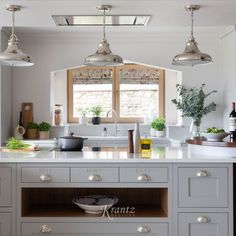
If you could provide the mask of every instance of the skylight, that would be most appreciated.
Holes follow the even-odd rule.
[[[103,21],[103,16],[93,15],[52,15],[52,17],[54,21],[57,26],[98,26],[102,25]],[[107,16],[106,17],[106,25],[119,26],[145,26],[147,25],[150,18],[150,16],[148,15],[109,15]]]

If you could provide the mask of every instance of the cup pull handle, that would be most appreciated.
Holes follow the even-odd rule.
[[[102,180],[102,179],[100,175],[90,175],[88,178],[89,182],[90,181],[98,182]]]
[[[203,170],[202,170],[196,173],[197,178],[198,177],[207,177],[209,175],[207,171]]]
[[[205,216],[200,216],[197,218],[197,222],[200,223],[208,223],[209,221],[209,219]]]
[[[151,181],[151,177],[150,176],[146,174],[143,174],[137,177],[138,182],[139,181],[141,181],[146,182]]]
[[[43,182],[49,182],[53,180],[52,178],[53,177],[47,174],[42,174],[40,177],[40,181]]]
[[[145,225],[141,225],[143,226],[139,226],[137,230],[139,233],[150,233],[151,231],[150,227],[149,227]]]
[[[40,228],[40,232],[43,233],[51,233],[52,232],[52,228],[48,225],[47,224],[43,224]]]

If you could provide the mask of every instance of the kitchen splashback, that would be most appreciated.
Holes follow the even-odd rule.
[[[114,124],[110,124],[90,125],[92,124],[87,125],[71,124],[69,125],[68,125],[57,127],[56,126],[52,127],[51,134],[51,138],[59,138],[60,136],[69,135],[70,133],[74,133],[75,135],[84,136],[102,136],[103,131],[104,127],[106,127],[108,136],[114,136]],[[187,136],[188,138],[189,133],[189,129],[188,127],[178,126],[168,126],[166,129],[166,137],[179,140],[185,140]],[[118,124],[118,129],[120,129],[119,133],[118,131],[118,136],[127,136],[128,132],[127,130],[130,129],[134,129],[134,124]],[[141,136],[150,136],[150,125],[140,124],[140,132]]]

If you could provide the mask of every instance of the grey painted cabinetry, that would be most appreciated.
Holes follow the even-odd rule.
[[[15,186],[16,188],[15,181],[15,173],[16,175],[15,165],[0,165],[0,236],[13,236],[16,234],[15,227]]]
[[[12,214],[8,212],[1,212],[0,215],[0,236],[13,236],[12,231]]]
[[[175,228],[178,233],[178,236],[226,236],[233,235],[233,197],[233,174],[231,165],[219,165],[215,164],[201,165],[193,164],[195,165],[176,165],[175,170],[175,174],[177,175],[176,184],[177,195],[175,201],[176,204],[175,209],[176,220],[175,221]]]
[[[37,223],[22,223],[22,235],[27,236],[39,235],[42,231],[50,233],[50,235],[55,236],[71,236],[75,235],[82,236],[86,235],[93,236],[100,235],[98,236],[110,235],[108,236],[124,235],[128,236],[135,235],[146,235],[146,234],[154,236],[168,236],[168,223],[147,223],[143,225],[139,223],[129,223],[125,222],[121,223],[64,223],[66,224],[48,222],[47,224]],[[145,231],[146,228],[146,232],[140,233],[138,231],[142,226]]]
[[[121,235],[126,236],[143,235],[158,236],[233,236],[233,164],[215,163],[202,164],[198,163],[185,164],[177,163],[122,163],[29,163],[13,165],[0,164],[0,236],[37,236],[41,235],[62,236],[117,236]],[[111,219],[95,216],[89,217],[81,210],[71,203],[72,196],[81,194],[114,194],[120,199],[120,206],[135,206],[135,214],[114,215]]]
[[[200,212],[196,213],[179,213],[178,217],[179,219],[179,235],[184,236],[227,236],[229,235],[228,226],[228,214],[226,213],[211,213]]]

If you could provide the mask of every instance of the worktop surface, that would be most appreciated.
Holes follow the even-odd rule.
[[[128,154],[126,150],[119,147],[116,147],[107,149],[103,149],[100,151],[91,151],[91,149],[85,146],[82,152],[61,152],[57,150],[43,149],[41,151],[33,152],[0,152],[0,163],[67,163],[148,163],[192,163],[232,163],[236,162],[236,157],[223,156],[218,156],[190,154],[187,147],[154,147],[150,155],[134,154]]]

